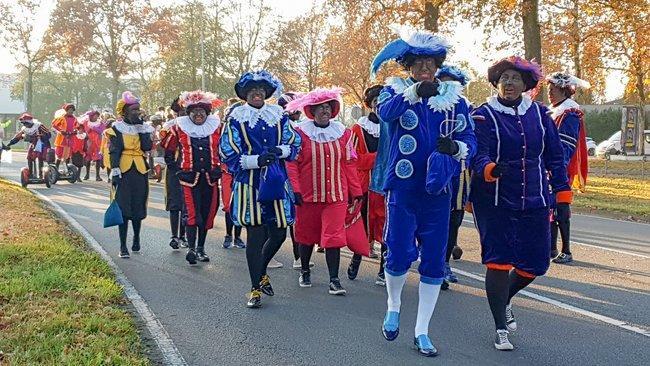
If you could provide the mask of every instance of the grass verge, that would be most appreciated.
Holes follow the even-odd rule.
[[[577,193],[574,197],[573,207],[577,208],[579,212],[588,212],[599,213],[620,218],[622,217],[639,221],[650,222],[650,180],[646,179],[625,178],[617,177],[601,177],[589,176],[585,193]]]
[[[133,318],[124,308],[125,302],[121,288],[116,282],[109,266],[96,254],[87,248],[82,238],[54,216],[38,199],[23,189],[0,179],[0,365],[148,365]]]

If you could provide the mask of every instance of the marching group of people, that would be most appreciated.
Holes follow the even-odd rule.
[[[100,158],[109,172],[115,198],[125,219],[119,227],[120,257],[130,256],[126,241],[129,220],[134,232],[131,251],[140,251],[140,227],[147,213],[149,164],[145,154],[157,145],[164,151],[166,204],[171,226],[171,249],[187,248],[187,263],[209,262],[205,244],[221,202],[227,231],[223,246],[245,248],[251,284],[246,306],[259,309],[263,295],[275,295],[267,269],[290,232],[299,287],[310,287],[313,246],[323,248],[329,276],[329,294],[344,295],[346,291],[340,282],[341,248],[348,246],[354,254],[347,268],[347,278],[356,279],[363,256],[369,256],[374,242],[380,244],[380,265],[375,283],[387,286],[387,308],[381,328],[385,340],[394,341],[400,333],[401,295],[411,264],[418,260],[419,286],[414,345],[424,357],[438,354],[427,332],[440,290],[457,281],[448,261],[463,254],[456,241],[465,212],[472,212],[480,238],[482,261],[487,267],[485,284],[488,302],[495,322],[494,346],[499,350],[513,350],[509,335],[518,328],[510,299],[549,269],[549,262],[567,263],[572,260],[569,243],[571,187],[584,188],[587,168],[583,114],[571,95],[589,84],[566,73],[548,74],[550,108],[532,100],[528,92],[536,91],[543,79],[539,64],[514,56],[497,61],[488,70],[488,78],[497,94],[476,108],[462,94],[469,77],[456,67],[444,63],[450,47],[444,39],[429,32],[402,27],[398,37],[379,52],[369,68],[373,77],[389,59],[398,62],[409,76],[387,78],[385,85],[372,85],[364,91],[364,105],[370,112],[349,129],[339,121],[342,88],[320,88],[304,93],[282,93],[282,83],[268,71],[250,71],[241,76],[233,88],[238,99],[229,100],[221,119],[216,111],[224,103],[213,94],[204,91],[184,92],[170,104],[174,114],[157,132],[141,118],[139,98],[126,91],[116,105],[117,120],[109,126],[98,126],[96,112],[84,115],[83,131],[92,142],[93,152],[86,160],[86,179],[92,162],[96,163],[99,178]],[[70,106],[55,120],[57,161],[67,159],[65,140],[76,133]],[[8,144],[50,132],[24,114],[22,131]],[[561,253],[556,248],[558,230],[562,241]],[[246,232],[246,242],[241,239],[242,227]]]

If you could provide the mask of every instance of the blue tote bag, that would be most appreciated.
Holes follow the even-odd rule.
[[[434,151],[430,156],[427,163],[426,184],[426,192],[433,195],[438,195],[442,193],[444,189],[448,187],[450,183],[458,164],[451,156]]]
[[[260,174],[260,184],[259,188],[258,201],[265,202],[277,200],[281,200],[286,198],[285,184],[288,178],[285,171],[278,161],[268,166],[262,167]]]
[[[124,223],[124,218],[123,220],[122,212],[115,198],[116,192],[112,187],[111,190],[111,194],[110,203],[104,215],[104,228],[120,225]]]

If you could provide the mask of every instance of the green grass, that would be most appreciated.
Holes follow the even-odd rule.
[[[573,206],[583,211],[587,211],[598,213],[612,214],[615,216],[631,216],[635,219],[648,222],[650,221],[650,180],[637,178],[626,178],[609,176],[603,177],[589,176],[585,193],[576,193],[574,197],[574,202]]]
[[[122,290],[116,282],[108,265],[97,255],[86,248],[84,241],[53,216],[36,198],[20,188],[0,180],[0,365],[60,365],[149,365],[148,359],[144,356],[139,336],[133,319],[125,309]]]

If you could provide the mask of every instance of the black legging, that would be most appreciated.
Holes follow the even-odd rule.
[[[558,231],[559,231],[561,237],[562,243],[562,253],[571,254],[570,247],[570,218],[565,221],[559,221],[555,220],[551,222],[551,239],[552,251],[556,251],[557,247]]]
[[[506,329],[506,305],[510,303],[511,299],[521,290],[533,282],[534,278],[520,276],[515,270],[508,271],[504,270],[487,269],[485,280],[485,285],[488,301],[494,319],[496,330]]]
[[[290,225],[289,230],[291,239],[294,258],[294,260],[296,260],[300,259],[299,245],[295,239],[294,227]]]
[[[226,213],[224,214],[226,226],[226,233],[229,237],[233,235],[233,228],[234,230],[234,238],[240,238],[241,234],[242,228],[241,226],[235,226],[230,213]]]
[[[101,166],[101,162],[102,161],[98,160],[96,162],[95,160],[96,174],[96,179],[99,179],[100,177]],[[86,166],[86,173],[85,178],[88,179],[90,172],[91,161],[86,161],[85,168]]]
[[[120,246],[122,251],[127,251],[126,241],[128,232],[128,219],[124,218],[124,223],[119,226],[119,232]],[[129,221],[131,221],[134,233],[133,236],[133,245],[138,244],[139,246],[140,240],[141,220],[133,220],[133,219]]]
[[[256,290],[260,288],[260,283],[262,276],[266,274],[267,267],[271,259],[275,255],[282,245],[286,238],[286,229],[264,225],[260,226],[247,226],[247,239],[246,254],[252,289]]]
[[[195,249],[200,252],[204,252],[205,243],[207,236],[208,230],[204,228],[196,226],[188,226],[186,229],[188,245],[191,250]],[[198,235],[198,243],[197,240],[197,233]]]
[[[448,263],[451,257],[453,249],[457,244],[458,233],[464,217],[464,210],[452,210],[450,214],[449,229],[447,245],[446,254],[446,262]]]
[[[383,274],[384,272],[385,260],[385,254],[387,249],[385,244],[381,243],[380,262],[380,266],[378,274]],[[354,254],[352,258],[352,262],[356,265],[359,266],[362,259],[362,256],[358,254]]]
[[[30,177],[37,177],[42,178],[42,172],[44,164],[43,160],[40,158],[38,158],[34,160],[28,160],[28,166]]]
[[[170,219],[170,224],[172,235],[172,237],[177,238],[185,238],[185,226],[181,219],[181,210],[172,210],[169,215]]]
[[[340,248],[326,248],[325,251],[326,263],[327,263],[330,280],[338,279],[338,276],[340,264]],[[299,249],[301,262],[301,270],[304,272],[309,272],[310,270],[309,262],[310,262],[313,251],[314,245],[299,245]]]

